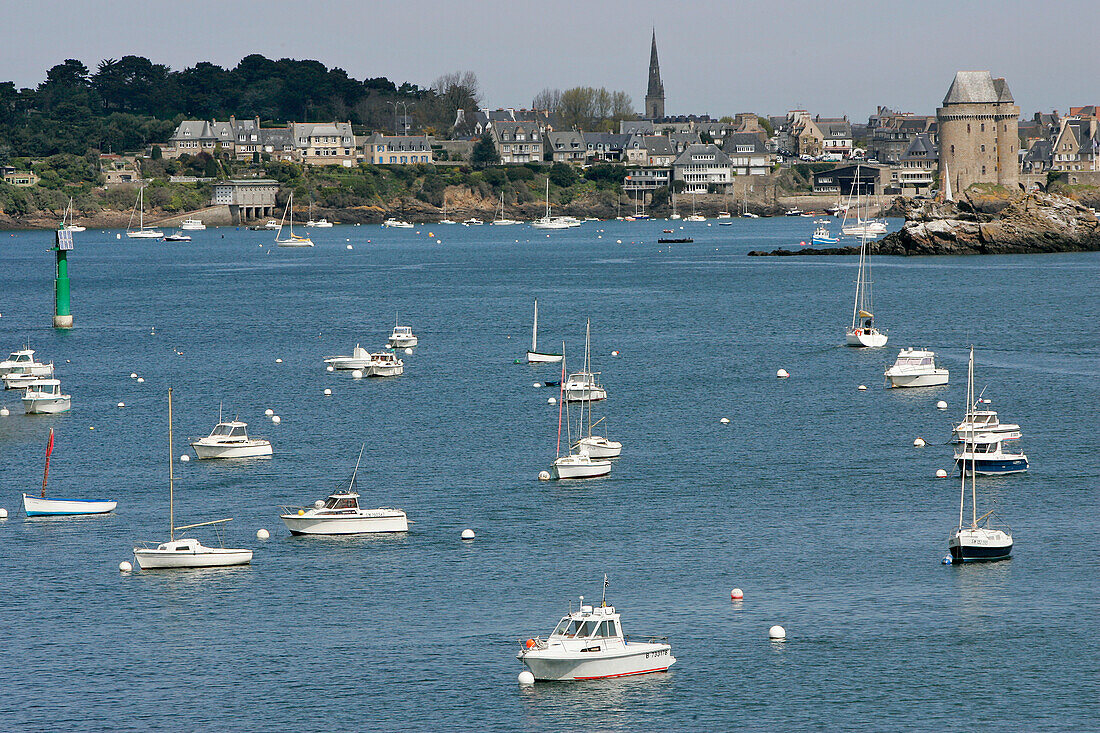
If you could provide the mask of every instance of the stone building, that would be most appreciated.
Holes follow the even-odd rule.
[[[988,71],[958,71],[942,105],[937,111],[937,126],[939,139],[940,169],[950,175],[953,191],[960,192],[975,183],[995,184],[1015,189],[1019,183],[1018,146],[1018,124],[1020,112],[1004,79],[993,79]]]
[[[652,120],[657,120],[665,117],[665,96],[663,84],[660,75],[658,56],[654,29],[651,44],[651,53],[647,93],[645,97],[645,118]]]
[[[234,223],[240,223],[259,218],[267,218],[275,216],[276,197],[279,187],[278,181],[270,179],[221,180],[214,184],[211,204],[228,206]]]

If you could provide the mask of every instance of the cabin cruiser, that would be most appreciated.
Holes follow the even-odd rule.
[[[43,378],[42,376],[34,374],[29,367],[21,367],[11,368],[2,378],[4,385],[4,389],[24,389],[36,380]],[[52,376],[52,371],[51,374],[46,376]]]
[[[191,444],[199,459],[234,458],[265,457],[274,454],[270,441],[262,438],[248,438],[245,422],[235,421],[219,422],[208,436],[194,440]]]
[[[403,375],[403,360],[397,358],[393,351],[385,351],[370,354],[371,359],[365,373],[366,377],[388,377]]]
[[[179,229],[187,231],[194,231],[205,230],[206,228],[205,224],[200,219],[188,218],[180,222]]]
[[[310,220],[306,222],[305,226],[315,228],[329,228],[333,227],[333,223],[328,221],[327,218],[323,218],[316,220]]]
[[[390,348],[406,348],[418,346],[418,339],[412,332],[411,327],[395,325],[392,333],[388,340],[387,345]]]
[[[362,370],[367,369],[372,360],[372,356],[368,351],[357,344],[353,350],[352,356],[334,356],[326,358],[324,362],[337,370]]]
[[[43,363],[35,361],[34,356],[35,350],[25,349],[12,352],[6,360],[0,361],[0,375],[6,374],[17,368],[22,368],[24,372],[35,376],[48,377],[53,376],[54,368],[52,363]]]
[[[1004,445],[1005,437],[999,435],[979,433],[968,438],[957,446],[954,453],[955,465],[968,475],[972,473],[978,475],[993,475],[1024,472],[1028,470],[1029,464],[1026,455],[1018,452],[1006,451]]]
[[[948,369],[936,367],[934,352],[922,349],[908,348],[900,351],[895,363],[885,370],[884,375],[893,387],[923,387],[948,384],[949,374]]]
[[[576,226],[560,217],[555,217],[545,216],[531,222],[532,228],[545,229],[566,229]]]
[[[1006,440],[1019,439],[1022,435],[1019,424],[1000,423],[997,411],[987,410],[970,410],[961,422],[952,430],[956,443],[971,439],[975,434],[983,434],[994,435]]]
[[[598,382],[597,377],[599,373],[595,373],[587,371],[581,371],[569,375],[563,388],[564,397],[568,402],[585,401],[599,401],[607,398],[607,392]]]
[[[385,220],[382,226],[386,228],[413,228],[415,225],[392,217]]]
[[[186,538],[158,544],[155,548],[143,547],[134,548],[135,559],[142,570],[173,568],[192,568],[215,567],[249,564],[254,553],[250,549],[212,548],[204,546],[197,539]]]
[[[178,231],[174,233],[163,237],[163,241],[168,242],[188,242],[192,241],[192,236],[185,234],[181,231]]]
[[[281,226],[279,222],[273,219],[272,219],[265,222],[264,228],[270,230],[278,230]]]
[[[38,379],[28,385],[22,399],[26,414],[54,414],[69,411],[71,407],[71,396],[67,394],[62,394],[59,379]]]
[[[353,473],[348,482],[331,493],[326,500],[317,500],[312,507],[283,507],[284,512],[280,517],[293,535],[347,535],[352,534],[406,532],[408,528],[407,516],[403,510],[390,508],[364,509],[359,506],[356,478],[362,452],[362,448]]]
[[[666,637],[648,637],[633,641],[623,634],[620,615],[613,606],[602,605],[598,607],[585,605],[582,595],[579,610],[563,617],[545,641],[540,637],[527,639],[517,657],[537,680],[560,681],[603,679],[667,671],[676,662]]]

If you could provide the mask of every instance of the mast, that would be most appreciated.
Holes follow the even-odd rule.
[[[365,442],[361,445],[361,450],[357,460],[355,468],[353,471],[353,475],[349,486],[349,490],[355,490],[355,484],[358,467],[359,467],[362,455],[365,449]]]
[[[972,528],[977,529],[976,500],[976,434],[972,433],[972,439],[974,442],[971,447],[972,460],[971,465]],[[974,379],[973,375],[974,367],[973,346],[971,345],[968,374],[968,402],[973,399],[974,387]],[[965,479],[965,470],[964,472],[964,481]]]
[[[852,323],[851,327],[853,330],[857,327],[858,321],[858,315],[861,304],[862,289],[866,239],[866,234],[864,231],[861,236],[861,245],[859,259],[855,297],[853,308]]]
[[[558,429],[556,457],[560,457],[560,439],[562,416],[562,412],[564,400],[565,368],[565,344],[563,341],[562,352],[562,363],[561,380],[559,384],[559,404]]]
[[[46,454],[44,474],[41,496],[43,499],[46,498],[46,489],[48,476],[50,457],[52,453],[54,442],[54,433],[53,428],[50,428],[49,439]]]
[[[139,229],[142,230],[144,229],[143,216],[144,209],[143,200],[143,195],[144,185],[139,190],[139,195],[138,199],[139,203]]]
[[[174,452],[173,448],[172,413],[172,388],[169,386],[168,395],[168,411],[169,433],[169,483],[170,505],[170,541],[174,541],[174,469],[173,460]]]
[[[537,333],[538,313],[537,298],[534,303],[534,315],[532,332],[531,351],[533,353],[537,353]]]

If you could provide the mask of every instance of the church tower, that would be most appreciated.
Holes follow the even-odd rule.
[[[652,40],[647,93],[645,99],[645,118],[653,120],[665,117],[665,97],[663,84],[660,75],[658,56],[654,29]]]

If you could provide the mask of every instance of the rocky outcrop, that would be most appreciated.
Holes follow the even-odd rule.
[[[1100,251],[1100,222],[1090,209],[1071,199],[1046,193],[1033,193],[1013,198],[996,213],[990,214],[966,202],[941,203],[926,201],[898,202],[906,219],[902,229],[867,245],[871,254],[909,256],[1069,252],[1080,251]],[[858,254],[859,246],[749,252],[751,256],[776,255]]]

